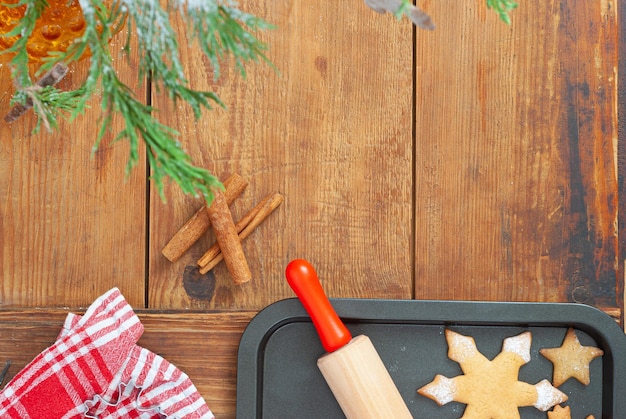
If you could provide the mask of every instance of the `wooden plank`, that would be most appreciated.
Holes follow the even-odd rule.
[[[626,194],[626,184],[624,181],[626,177],[626,78],[622,76],[618,78],[618,103],[617,107],[618,111],[618,186],[619,206],[618,210],[619,224],[619,249],[620,267],[623,269],[619,275],[622,279],[617,294],[626,298],[624,291],[624,278],[626,274],[626,201],[623,194]],[[618,53],[619,57],[626,57],[626,30],[619,30],[619,49]],[[622,4],[618,9],[618,21],[622,26],[626,21],[626,8]],[[622,59],[618,61],[617,71],[619,75],[626,74],[626,60]]]
[[[216,313],[185,311],[137,311],[138,316],[144,326],[145,330],[138,344],[162,356],[188,375],[217,418],[223,419],[236,418],[237,355],[240,339],[245,328],[256,313],[252,311],[236,311],[225,313]],[[0,311],[0,368],[8,360],[13,361],[5,381],[6,383],[42,351],[54,343],[68,312],[61,310],[28,310],[10,311]]]
[[[416,46],[416,211],[416,296],[423,298],[499,300],[574,301],[609,307],[622,307],[622,277],[617,275],[617,135],[616,82],[618,29],[615,2],[535,1],[523,1],[512,15],[513,23],[510,27],[499,22],[497,15],[486,10],[483,2],[429,2],[428,8],[439,27],[432,33],[418,32]]]
[[[0,125],[0,280],[0,304],[4,306],[75,307],[87,305],[109,288],[119,285],[133,306],[144,307],[145,237],[145,166],[143,160],[127,179],[124,172],[129,150],[125,142],[110,142],[121,124],[114,120],[113,133],[105,137],[98,152],[91,154],[98,127],[96,122],[101,114],[98,99],[91,101],[91,109],[71,123],[61,122],[58,131],[47,133],[44,128],[38,135],[32,133],[36,120],[32,110],[10,125],[1,120]],[[0,113],[3,117],[10,109],[9,102],[13,89],[8,66],[0,67]],[[71,65],[69,74],[58,86],[63,89],[77,88],[86,75],[88,59]],[[120,58],[122,79],[135,86],[136,78]]]
[[[154,308],[259,308],[293,294],[284,280],[283,269],[292,258],[306,257],[315,265],[329,294],[334,297],[412,298],[411,260],[412,96],[412,29],[407,20],[399,23],[390,15],[380,16],[361,3],[329,1],[301,2],[267,0],[241,2],[241,7],[273,23],[277,28],[261,35],[270,47],[268,57],[278,71],[262,64],[249,66],[246,80],[238,76],[231,63],[224,63],[221,80],[213,83],[211,69],[196,49],[182,50],[182,57],[194,88],[215,88],[228,108],[213,111],[196,123],[186,107],[173,108],[156,92],[154,103],[167,123],[180,130],[182,142],[196,164],[203,165],[223,179],[236,172],[248,180],[249,186],[232,206],[235,221],[268,194],[280,191],[286,201],[243,243],[254,280],[243,286],[234,286],[223,264],[203,278],[194,269],[195,262],[215,240],[211,232],[174,265],[160,254],[161,248],[202,204],[199,200],[181,196],[177,188],[168,188],[166,205],[153,192],[150,207],[150,261],[149,307]],[[177,26],[183,45],[187,30],[179,21]]]
[[[243,331],[256,312],[243,312],[219,313],[172,312],[137,312],[145,330],[138,344],[160,355],[189,375],[192,381],[217,418],[235,418],[237,353],[240,338]],[[0,368],[8,359],[12,362],[6,382],[16,374],[44,349],[53,344],[61,328],[67,312],[59,310],[26,310],[22,311],[0,311]]]

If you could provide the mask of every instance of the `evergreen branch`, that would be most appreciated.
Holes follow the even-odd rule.
[[[511,21],[509,13],[519,5],[513,0],[487,0],[487,7],[494,10],[500,16],[501,20],[508,24],[511,24]]]
[[[5,122],[13,122],[22,115],[29,109],[34,106],[36,110],[41,108],[39,105],[41,101],[37,98],[35,94],[37,90],[48,86],[53,86],[64,78],[68,71],[68,67],[62,64],[58,64],[35,82],[37,83],[33,85],[22,89],[28,96],[26,103],[21,103],[14,105],[4,118]],[[48,121],[44,121],[47,128],[50,129],[50,124]]]
[[[187,11],[184,15],[190,24],[191,38],[197,40],[204,53],[211,61],[216,79],[219,77],[220,61],[228,52],[233,55],[237,67],[245,78],[244,62],[249,61],[268,61],[264,54],[267,46],[253,35],[251,31],[266,30],[274,27],[258,17],[243,12],[235,7],[233,1],[224,1],[219,4],[215,1],[204,2],[200,1],[186,1]]]
[[[34,131],[38,132],[43,121],[44,125],[49,129],[57,129],[59,117],[69,120],[71,115],[73,115],[82,99],[84,94],[84,89],[80,88],[69,91],[64,91],[52,86],[47,86],[40,89],[33,89],[31,96],[34,106],[37,110],[37,115],[45,115],[37,119],[37,124]]]
[[[211,102],[223,106],[223,104],[215,93],[195,90],[188,87],[180,57],[176,34],[170,24],[168,13],[160,7],[158,3],[150,0],[124,0],[126,8],[129,12],[130,20],[136,28],[146,28],[141,30],[137,30],[138,46],[139,51],[145,52],[141,55],[140,68],[142,72],[141,76],[149,74],[157,90],[164,88],[172,101],[183,100],[192,108],[196,120],[201,117],[201,108],[212,109]]]
[[[167,11],[162,8],[157,0],[122,0],[125,9],[129,15],[129,28],[134,25],[140,56],[139,67],[140,71],[139,78],[153,73],[154,80],[159,80],[164,77],[175,80],[178,84],[186,82],[183,67],[180,61],[180,54],[176,34],[171,25]],[[164,70],[168,75],[159,73]]]
[[[13,29],[1,36],[10,38],[15,37],[17,38],[11,47],[1,53],[14,54],[11,60],[11,75],[12,79],[16,85],[17,91],[13,96],[11,101],[11,105],[20,104],[26,104],[29,96],[24,89],[34,85],[29,73],[27,45],[28,37],[22,34],[31,34],[35,27],[36,22],[39,18],[48,4],[45,0],[20,0],[18,3],[6,6],[13,7],[24,7],[25,11],[23,16],[18,22]]]
[[[213,197],[212,188],[222,185],[206,170],[193,166],[189,157],[175,138],[178,134],[175,130],[160,123],[153,115],[153,108],[135,99],[130,88],[118,78],[112,64],[108,43],[110,35],[102,31],[85,31],[84,43],[88,44],[92,52],[90,74],[84,85],[84,90],[89,93],[98,78],[102,87],[102,100],[103,118],[93,150],[97,150],[102,139],[111,126],[113,114],[120,114],[125,125],[114,140],[125,139],[129,141],[129,158],[126,169],[127,174],[138,163],[140,138],[146,144],[148,161],[152,171],[152,178],[162,199],[164,199],[163,188],[165,178],[169,178],[178,184],[185,194],[201,195],[210,203]],[[147,28],[137,32],[141,61],[140,66],[143,72],[149,71],[153,79],[161,82],[173,100],[181,99],[189,103],[198,118],[202,107],[210,108],[209,99],[221,103],[214,93],[196,91],[188,87],[178,55],[177,43],[166,13],[154,1],[136,0],[123,0],[122,7],[115,9],[120,13],[128,9],[130,19],[136,27]],[[94,13],[84,12],[87,26],[96,27],[96,21],[103,27],[111,27],[120,17],[114,13],[98,13],[100,9],[96,7]]]
[[[116,134],[115,141],[124,139],[129,142],[129,156],[126,168],[127,175],[139,160],[139,142],[144,141],[153,180],[162,199],[164,181],[167,177],[177,183],[185,194],[202,195],[208,204],[212,201],[214,188],[223,186],[208,170],[192,166],[190,158],[176,138],[179,134],[174,129],[160,123],[154,115],[154,109],[136,99],[131,88],[122,82],[116,74],[108,42],[124,23],[128,32],[124,49],[129,49],[131,29],[135,31],[138,47],[140,78],[149,77],[157,90],[165,90],[172,101],[182,100],[190,106],[196,118],[201,118],[202,109],[212,109],[213,104],[224,106],[215,92],[194,90],[186,78],[180,58],[176,33],[171,26],[168,13],[156,0],[116,0],[111,7],[106,7],[102,0],[79,0],[85,21],[85,32],[64,52],[49,52],[38,71],[42,73],[60,62],[71,63],[89,52],[90,62],[88,76],[79,89],[64,93],[54,88],[33,88],[29,76],[26,43],[34,28],[34,24],[46,5],[45,0],[20,0],[19,4],[27,8],[23,19],[7,36],[22,34],[8,52],[14,54],[12,65],[14,78],[19,84],[13,100],[31,101],[38,117],[36,130],[43,124],[56,129],[60,116],[71,120],[84,111],[95,94],[101,92],[102,115],[93,151],[98,149],[104,136],[111,130],[113,115],[119,114],[123,122],[120,132]],[[243,62],[262,59],[266,46],[249,32],[270,27],[262,20],[238,10],[227,0],[207,0],[190,5],[176,0],[175,4],[181,12],[185,21],[192,22],[192,40],[197,40],[202,51],[208,55],[218,75],[219,60],[231,53],[243,75]]]
[[[402,0],[399,7],[395,10],[394,14],[397,19],[401,20],[404,15],[405,15],[409,16],[409,12],[413,4],[411,0]]]
[[[173,129],[158,122],[153,115],[153,108],[140,102],[134,98],[131,91],[117,77],[113,72],[106,71],[103,76],[103,85],[116,86],[104,91],[102,105],[105,112],[105,121],[102,126],[110,126],[111,117],[115,113],[120,114],[124,120],[126,127],[116,136],[115,141],[125,138],[130,142],[130,156],[127,166],[127,174],[139,160],[139,136],[145,142],[147,149],[147,156],[152,172],[152,178],[162,199],[165,199],[163,191],[164,179],[169,178],[178,184],[185,194],[202,195],[207,202],[211,202],[213,198],[212,189],[216,187],[221,188],[221,184],[218,179],[211,175],[207,170],[193,166],[188,155],[182,148],[179,142],[173,139],[179,134]],[[101,131],[99,138],[107,131]]]

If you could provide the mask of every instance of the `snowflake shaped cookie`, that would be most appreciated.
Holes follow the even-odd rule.
[[[453,400],[467,405],[462,419],[499,419],[520,418],[518,407],[533,406],[545,412],[554,406],[567,400],[567,396],[551,385],[547,379],[533,385],[518,380],[519,368],[530,361],[531,332],[527,332],[504,339],[502,351],[491,361],[479,352],[473,338],[446,329],[445,334],[449,348],[448,357],[459,364],[464,374],[453,378],[437,375],[432,382],[419,389],[418,393],[435,401],[441,406]]]

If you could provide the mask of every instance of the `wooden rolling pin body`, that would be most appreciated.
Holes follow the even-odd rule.
[[[348,344],[334,352],[326,354],[319,359],[317,364],[325,379],[347,418],[387,418],[391,419],[412,418],[410,413],[387,370],[371,341],[367,336],[359,335],[351,340]]]
[[[369,338],[363,335],[352,338],[350,333],[336,314],[324,292],[312,266],[304,260],[294,260],[287,267],[286,272],[287,280],[309,314],[324,346],[328,353],[319,358],[317,365],[344,413],[348,419],[411,419],[412,417],[406,405],[381,359]]]

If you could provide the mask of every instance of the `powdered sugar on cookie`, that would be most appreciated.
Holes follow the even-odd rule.
[[[472,337],[465,336],[450,330],[446,330],[446,338],[449,348],[448,357],[460,364],[464,374],[453,378],[436,375],[433,381],[420,388],[418,393],[433,400],[440,405],[456,400],[467,405],[463,417],[465,419],[504,419],[519,418],[519,407],[532,406],[543,411],[548,410],[554,406],[567,400],[567,396],[553,386],[546,380],[534,385],[518,380],[519,368],[530,361],[531,332],[527,332],[504,339],[502,351],[491,361],[479,352]]]
[[[538,409],[542,411],[546,411],[554,406],[564,402],[567,400],[567,396],[563,393],[554,387],[552,385],[549,381],[545,379],[535,385],[537,392],[537,400],[534,405]]]
[[[531,357],[530,352],[531,341],[532,337],[530,332],[526,332],[516,336],[504,339],[503,344],[503,352],[511,352],[516,354],[520,356],[526,363],[530,362]]]

